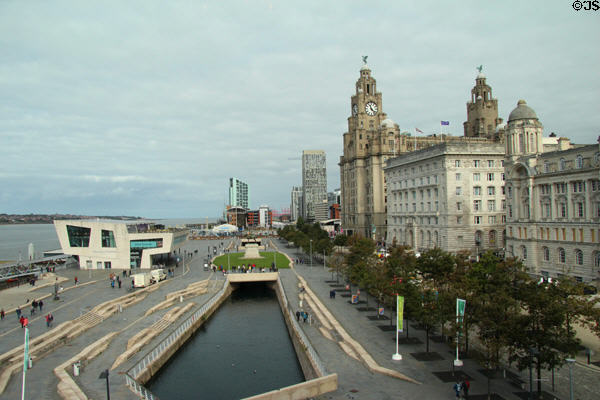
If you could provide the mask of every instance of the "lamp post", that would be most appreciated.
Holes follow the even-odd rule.
[[[310,239],[310,265],[311,269],[313,265],[312,252],[312,239]]]
[[[109,371],[108,369],[104,369],[106,370],[102,371],[99,377],[99,379],[106,379],[107,395],[107,400],[110,400],[109,381]]]
[[[532,365],[533,357],[538,354],[538,350],[537,349],[532,347],[533,348],[529,348],[529,356],[530,354],[529,363],[529,384],[529,400],[533,400],[533,384]]]
[[[570,396],[569,399],[572,400],[574,399],[573,388],[573,382],[572,371],[572,367],[575,362],[575,359],[569,358],[565,360],[567,361],[569,368],[569,387],[570,385],[569,392]]]

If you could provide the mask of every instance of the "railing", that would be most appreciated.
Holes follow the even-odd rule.
[[[284,310],[288,312],[289,316],[289,319],[294,327],[295,330],[298,334],[300,342],[303,344],[308,352],[309,356],[312,360],[318,371],[317,371],[320,376],[327,376],[327,371],[322,363],[318,354],[311,344],[307,337],[301,328],[290,306],[286,295],[281,282],[280,278],[278,278],[277,282],[279,290],[282,295],[284,306]]]
[[[186,320],[174,331],[166,338],[162,341],[127,372],[126,377],[126,383],[128,387],[142,398],[150,400],[157,399],[150,391],[136,381],[143,371],[157,359],[174,343],[185,333],[191,328],[193,324],[205,314],[225,293],[226,287],[223,287],[220,291],[191,316]]]

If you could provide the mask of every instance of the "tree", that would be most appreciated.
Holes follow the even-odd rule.
[[[336,246],[346,246],[348,242],[348,236],[344,234],[338,234],[334,239],[333,244]]]

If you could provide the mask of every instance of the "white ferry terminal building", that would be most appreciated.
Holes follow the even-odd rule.
[[[166,228],[160,224],[144,221],[96,220],[55,220],[54,223],[63,253],[75,257],[82,269],[150,269],[153,265],[161,263],[172,255],[176,254],[187,239],[188,229]]]

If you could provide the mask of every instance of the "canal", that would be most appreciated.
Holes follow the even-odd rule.
[[[162,400],[187,399],[239,399],[302,382],[304,377],[289,336],[275,292],[263,284],[241,284],[212,316],[150,381],[146,386]]]

